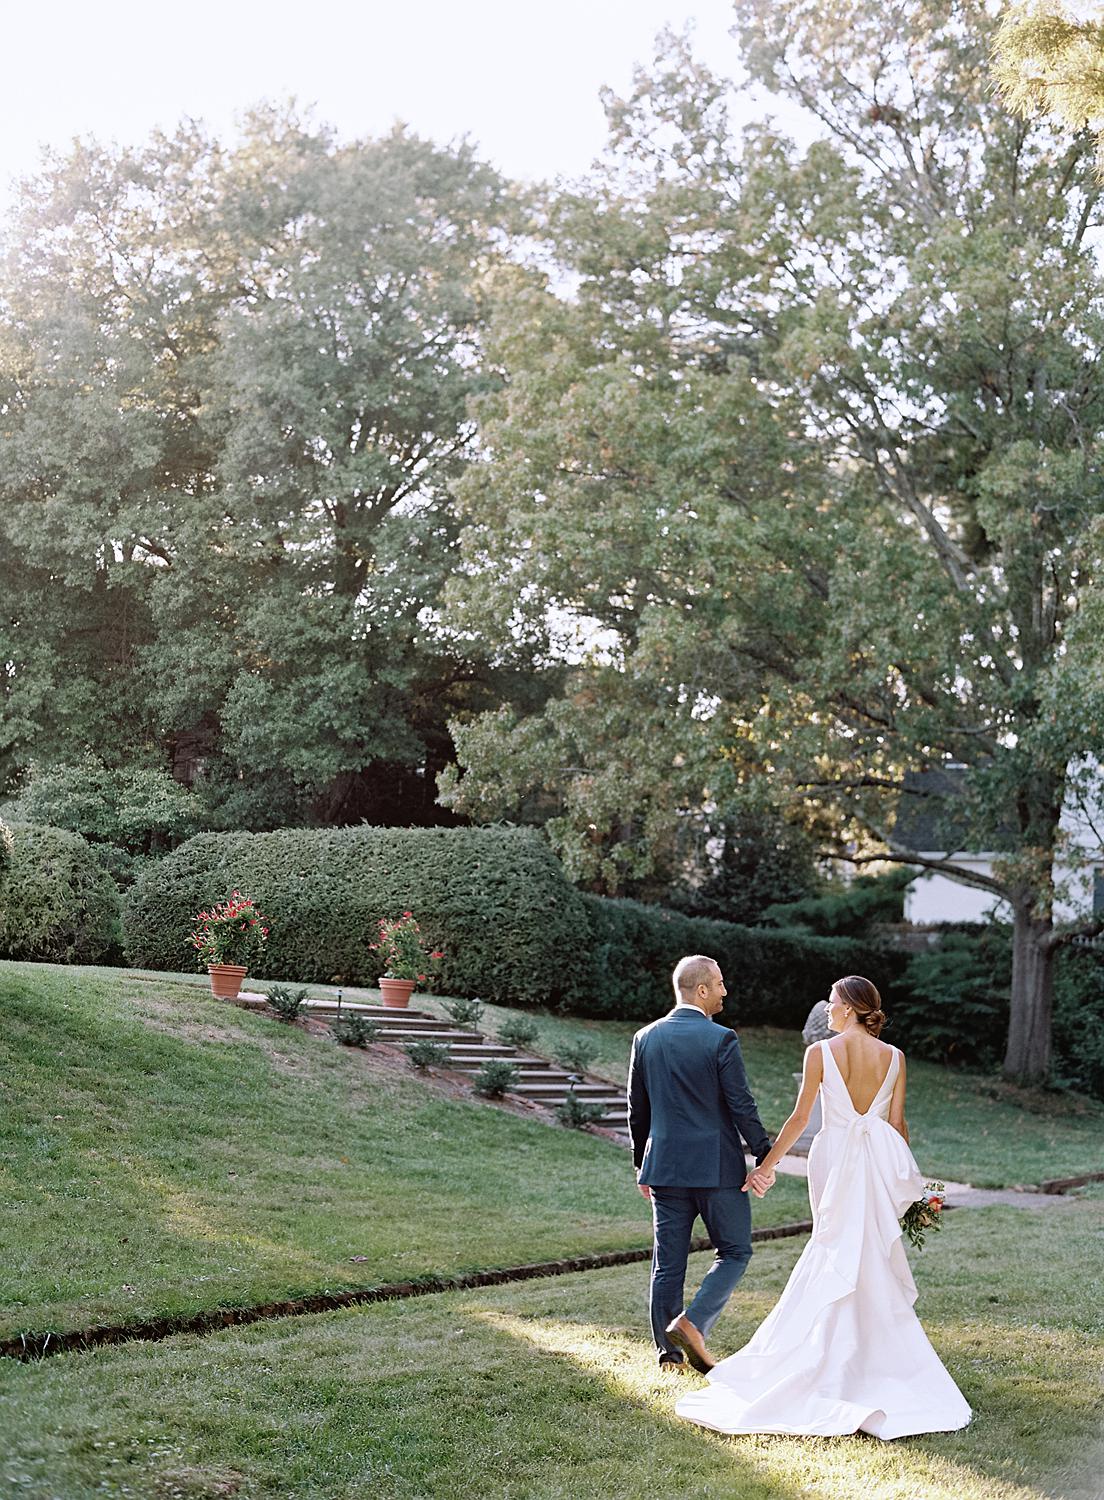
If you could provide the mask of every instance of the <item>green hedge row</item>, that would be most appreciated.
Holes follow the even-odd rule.
[[[187,938],[198,911],[238,889],[255,899],[271,922],[271,936],[261,978],[374,985],[381,969],[372,948],[379,920],[412,908],[430,944],[446,952],[434,984],[440,992],[514,1004],[557,1007],[592,1016],[648,1020],[670,1007],[670,973],[680,956],[699,951],[716,957],[724,969],[730,994],[729,1013],[745,1024],[802,1025],[811,1007],[843,973],[865,973],[891,991],[904,965],[899,955],[859,942],[692,918],[663,908],[581,894],[570,885],[550,848],[533,831],[512,829],[359,829],[289,830],[260,834],[204,834],[191,839],[143,874],[125,901],[124,924],[126,958],[134,966],[178,970],[197,966]]]
[[[68,964],[93,964],[119,958],[120,923],[119,897],[115,886],[92,848],[80,835],[52,827],[14,824],[12,838],[0,911],[0,958]]]
[[[554,854],[535,832],[518,829],[399,829],[366,827],[198,835],[143,873],[127,897],[124,910],[124,944],[129,964],[174,971],[196,968],[196,956],[187,939],[197,912],[237,889],[257,900],[272,930],[262,974],[284,980],[372,985],[381,968],[369,945],[376,940],[379,920],[413,909],[429,946],[445,950],[434,984],[440,992],[514,1003],[565,1004],[586,924],[581,897],[567,881]]]
[[[814,1003],[824,999],[833,981],[847,974],[861,973],[878,984],[890,1009],[895,989],[900,989],[906,961],[899,952],[857,939],[819,936],[781,929],[754,928],[712,919],[688,917],[661,907],[588,895],[583,897],[589,919],[590,949],[588,964],[595,982],[575,1000],[579,1014],[626,1019],[650,1019],[672,1005],[671,973],[680,956],[698,952],[718,959],[728,991],[726,1013],[738,1024],[802,1028]]]

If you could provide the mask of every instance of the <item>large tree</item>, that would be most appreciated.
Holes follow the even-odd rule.
[[[11,777],[30,758],[74,761],[85,748],[116,764],[138,757],[162,763],[182,746],[206,767],[207,785],[225,818],[252,824],[285,818],[432,817],[432,774],[450,753],[445,719],[484,674],[481,662],[433,634],[432,607],[450,567],[457,529],[450,498],[472,435],[465,402],[481,383],[479,287],[503,210],[501,181],[464,146],[443,150],[399,130],[383,140],[345,145],[278,112],[258,112],[233,150],[188,127],[134,151],[82,145],[27,184],[4,262],[0,345],[0,661],[4,662],[0,774]]]
[[[736,8],[750,78],[804,112],[813,140],[800,147],[769,123],[734,132],[724,85],[706,75],[676,39],[626,100],[610,99],[614,154],[608,172],[550,212],[547,232],[579,284],[576,299],[529,290],[542,335],[502,342],[504,388],[483,409],[492,462],[471,474],[468,608],[491,613],[485,574],[509,572],[531,616],[596,618],[613,636],[604,649],[623,672],[644,665],[640,698],[670,704],[667,786],[680,771],[681,741],[700,722],[740,782],[762,773],[790,807],[854,860],[928,864],[1005,902],[1014,919],[1015,953],[1006,1072],[1035,1079],[1048,1072],[1053,952],[1072,929],[1054,921],[1066,840],[1061,809],[1092,800],[1104,720],[1099,580],[1103,500],[1098,454],[1104,399],[1097,366],[1104,337],[1104,287],[1090,246],[1098,215],[1090,142],[1010,117],[988,93],[989,9],[981,3],[745,3]],[[950,857],[934,861],[896,835],[905,798],[922,798],[939,816]],[[487,733],[452,795],[474,806],[492,757]],[[1002,851],[988,874],[952,858],[972,848]],[[569,778],[550,736],[545,781]],[[628,525],[632,544],[621,559],[607,541]],[[908,776],[950,764],[964,769],[954,779]],[[621,601],[622,619],[600,608],[604,598]]]

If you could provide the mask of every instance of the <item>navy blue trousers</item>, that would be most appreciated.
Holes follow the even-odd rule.
[[[690,1322],[707,1338],[752,1257],[750,1196],[740,1188],[699,1188],[653,1187],[651,1191],[654,1239],[650,1291],[650,1315],[654,1341],[661,1357],[669,1354],[681,1359],[681,1352],[672,1345],[666,1333],[667,1325],[684,1311]],[[694,1222],[700,1216],[715,1250],[715,1258],[689,1307],[684,1305],[685,1276]]]

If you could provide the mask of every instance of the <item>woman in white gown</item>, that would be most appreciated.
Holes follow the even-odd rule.
[[[883,1439],[958,1429],[970,1422],[971,1410],[928,1340],[912,1308],[917,1294],[901,1238],[899,1218],[922,1194],[924,1183],[909,1147],[905,1113],[905,1061],[901,1052],[877,1039],[885,1019],[877,989],[868,980],[853,976],[837,981],[829,996],[829,1026],[837,1035],[807,1049],[799,1100],[769,1153],[749,1179],[770,1173],[805,1127],[819,1089],[824,1126],[814,1139],[808,1161],[808,1181],[815,1228],[777,1304],[745,1347],[709,1370],[707,1386],[678,1400],[677,1415],[720,1432],[838,1435],[863,1431]]]

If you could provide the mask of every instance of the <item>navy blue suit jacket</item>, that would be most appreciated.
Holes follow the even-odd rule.
[[[628,1082],[628,1113],[634,1160],[640,1183],[653,1186],[708,1188],[740,1186],[746,1178],[746,1167],[741,1135],[757,1162],[763,1159],[771,1147],[749,1088],[739,1043],[733,1031],[715,1023],[696,1007],[683,1005],[638,1032],[633,1039]]]

